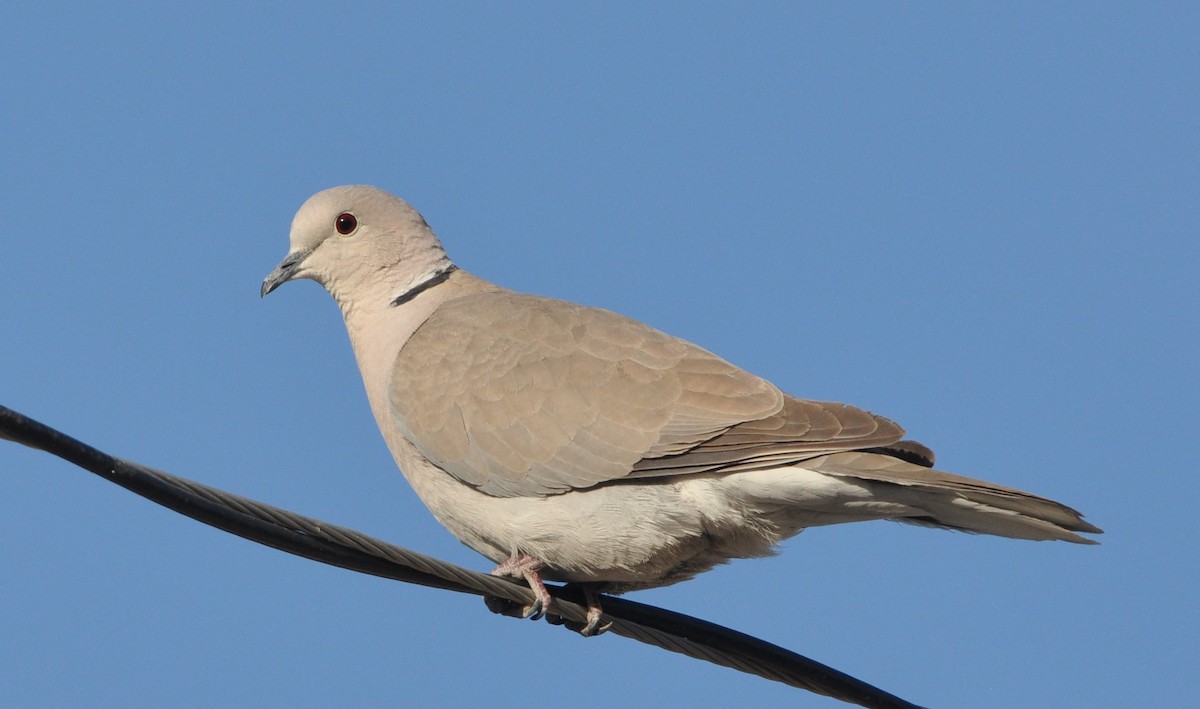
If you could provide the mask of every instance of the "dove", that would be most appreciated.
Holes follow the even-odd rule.
[[[397,466],[433,516],[461,542],[498,565],[493,573],[527,582],[537,600],[523,611],[536,619],[554,608],[545,580],[578,584],[589,604],[584,636],[603,631],[600,595],[675,584],[733,559],[774,555],[780,542],[809,527],[880,519],[1020,539],[1096,543],[1083,535],[1102,533],[1071,507],[1020,490],[936,470],[931,449],[903,438],[904,430],[891,420],[848,404],[801,399],[691,343],[610,311],[507,290],[456,267],[423,217],[405,201],[373,186],[342,186],[319,192],[302,205],[291,224],[289,253],[261,284],[263,297],[287,281],[310,278],[323,286],[340,307],[374,417]]]

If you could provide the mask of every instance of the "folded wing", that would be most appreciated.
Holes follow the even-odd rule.
[[[887,445],[898,441],[904,432],[891,421],[843,404],[802,400],[784,395],[776,387],[699,347],[612,312],[535,296],[493,291],[447,301],[415,332],[395,361],[390,392],[392,412],[401,431],[432,462],[464,482],[495,496],[544,496],[627,479],[773,467],[833,452]]]

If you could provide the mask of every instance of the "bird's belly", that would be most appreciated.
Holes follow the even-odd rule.
[[[390,440],[392,450],[409,483],[437,519],[460,541],[498,564],[517,552],[532,556],[544,562],[543,576],[549,580],[602,583],[612,592],[666,585],[688,579],[730,559],[771,555],[776,543],[808,526],[851,520],[835,513],[845,495],[862,490],[815,472],[794,468],[771,471],[615,483],[543,497],[496,497],[482,493],[429,463],[407,440]],[[781,484],[789,499],[780,500]]]
[[[464,484],[436,468],[425,475],[409,476],[410,482],[437,519],[462,542],[498,564],[517,552],[532,556],[544,562],[543,576],[549,580],[604,583],[613,591],[664,585],[688,578],[729,558],[712,554],[714,541],[706,532],[704,517],[679,484],[666,482],[648,485],[617,484],[545,497],[492,497]],[[762,541],[763,553],[769,553],[770,541]]]
[[[543,576],[549,580],[602,583],[612,592],[665,585],[688,579],[734,557],[769,555],[778,536],[770,526],[746,521],[746,511],[733,509],[715,485],[699,480],[648,482],[608,485],[544,497],[494,497],[481,492],[428,463],[407,441],[391,441],[393,452],[411,486],[441,524],[466,545],[498,564],[517,552],[530,555],[544,562]]]

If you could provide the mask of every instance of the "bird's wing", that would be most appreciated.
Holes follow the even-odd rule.
[[[394,424],[432,463],[464,482],[494,496],[544,496],[623,479],[771,467],[827,453],[893,443],[904,433],[895,423],[848,405],[793,399],[765,381],[692,344],[615,313],[556,300],[507,292],[489,292],[448,300],[411,336],[394,363],[389,395]]]

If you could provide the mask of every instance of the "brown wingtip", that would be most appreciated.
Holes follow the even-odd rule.
[[[935,461],[935,453],[925,445],[913,440],[902,440],[888,445],[865,449],[865,452],[884,454],[913,464],[928,468],[933,468]]]

